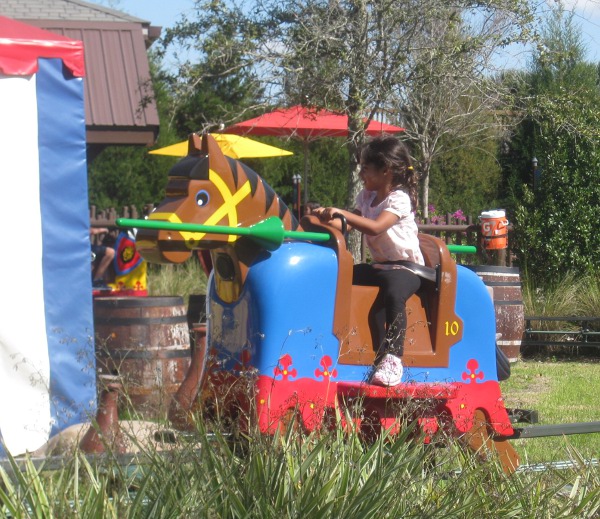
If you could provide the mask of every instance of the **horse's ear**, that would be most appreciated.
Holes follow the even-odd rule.
[[[201,150],[201,142],[200,137],[197,133],[193,133],[189,135],[188,140],[188,155],[196,154],[200,152]]]
[[[231,171],[229,163],[223,154],[216,140],[209,134],[202,134],[202,151],[209,156],[210,164],[210,168],[214,171],[222,173],[223,172]]]

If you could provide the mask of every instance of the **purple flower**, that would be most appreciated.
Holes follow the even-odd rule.
[[[460,209],[458,209],[454,214],[453,212],[452,217],[459,221],[459,222],[463,222],[467,220],[467,219],[462,210]]]

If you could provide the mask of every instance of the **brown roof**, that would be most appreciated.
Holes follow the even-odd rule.
[[[160,33],[160,28],[151,26],[149,22],[112,9],[78,0],[3,0],[0,4],[0,14],[83,42],[86,68],[85,93],[85,103],[87,142],[91,147],[115,144],[131,144],[152,145],[158,133],[159,120],[150,79],[149,65],[146,49]]]

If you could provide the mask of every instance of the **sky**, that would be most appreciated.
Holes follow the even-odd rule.
[[[114,9],[120,10],[137,17],[150,21],[152,25],[165,27],[172,26],[182,13],[186,12],[190,13],[194,4],[194,0],[94,0],[98,3]]]
[[[582,39],[588,51],[587,60],[593,62],[600,62],[600,0],[564,0],[565,9],[575,11],[574,22],[581,26],[582,34]]]
[[[137,17],[150,21],[152,25],[167,27],[173,26],[182,13],[191,14],[195,0],[91,0],[109,7],[120,10]],[[566,9],[574,9],[575,13],[574,22],[581,26],[582,39],[587,49],[587,60],[593,62],[600,62],[600,0],[563,0]],[[525,66],[527,61],[527,54],[518,51],[514,57],[519,66]],[[539,0],[539,5],[543,7],[544,3],[555,3],[555,0]]]
[[[97,3],[124,12],[131,15],[151,22],[152,26],[160,26],[164,28],[171,27],[179,20],[182,14],[186,14],[191,15],[194,4],[194,0],[87,0],[93,3]],[[176,65],[173,63],[169,63],[169,55],[165,59],[165,66]]]

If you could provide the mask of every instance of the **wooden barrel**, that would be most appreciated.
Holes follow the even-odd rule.
[[[169,296],[153,297],[117,297],[95,298],[94,303],[94,323],[95,327],[97,370],[99,374],[119,375],[126,398],[121,399],[122,409],[129,402],[142,417],[149,419],[165,418],[172,397],[185,377],[191,363],[190,339],[186,308],[181,297]]]
[[[493,298],[495,310],[497,333],[501,335],[496,343],[508,358],[511,363],[519,360],[521,345],[525,329],[525,322],[520,273],[519,268],[515,267],[485,266],[469,266],[483,281],[487,286],[493,289]]]

